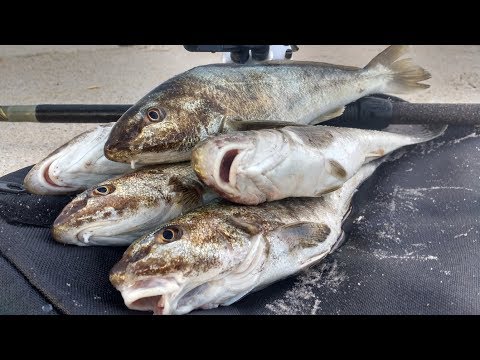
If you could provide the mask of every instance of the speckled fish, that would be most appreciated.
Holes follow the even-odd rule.
[[[361,166],[367,162],[389,153],[401,147],[430,140],[442,134],[447,126],[441,125],[392,125],[383,131],[379,131],[323,126],[299,126],[231,133],[214,136],[198,144],[194,149],[192,156],[192,166],[200,179],[223,197],[237,203],[254,205],[267,201],[272,201],[290,197],[315,197],[336,190],[358,171]]]
[[[83,246],[92,245],[127,245],[144,234],[155,229],[160,225],[180,215],[205,204],[217,197],[214,193],[210,191],[200,182],[188,162],[178,164],[149,166],[131,173],[108,180],[85,191],[68,204],[55,221],[52,228],[52,233],[55,240],[64,243]]]
[[[135,310],[152,311],[156,314],[184,314],[199,308],[205,309],[232,304],[247,294],[294,274],[319,261],[338,246],[344,238],[341,225],[349,211],[351,199],[358,186],[373,173],[380,162],[376,161],[366,165],[339,190],[318,198],[291,198],[254,206],[235,205],[224,201],[213,203],[177,218],[154,232],[134,242],[127,250],[120,261],[111,270],[110,281],[121,293],[127,307]]]
[[[31,169],[24,180],[24,185],[30,193],[42,195],[61,195],[83,191],[91,186],[114,176],[132,171],[128,165],[108,160],[104,155],[103,151],[105,143],[109,135],[114,123],[101,125],[77,136],[50,154]]]
[[[277,127],[287,124],[315,124],[340,115],[346,104],[373,93],[405,93],[430,87],[419,82],[430,78],[430,74],[409,59],[397,60],[407,52],[408,46],[394,46],[389,47],[377,56],[364,69],[322,63],[294,61],[275,61],[256,64],[214,64],[196,67],[174,77],[158,86],[133,106],[117,121],[105,146],[105,154],[110,160],[145,164],[175,162],[189,159],[194,145],[209,135],[236,130],[246,130]]]

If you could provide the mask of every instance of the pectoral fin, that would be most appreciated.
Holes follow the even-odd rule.
[[[327,171],[333,176],[341,180],[345,181],[347,177],[347,172],[343,166],[337,161],[332,159],[331,159],[327,161]]]
[[[238,118],[232,119],[225,119],[220,132],[225,133],[235,131],[259,130],[264,129],[271,129],[280,128],[288,126],[306,126],[304,125],[291,122],[281,121],[257,120],[259,121],[245,121]]]
[[[316,124],[335,118],[340,116],[343,114],[345,110],[345,106],[342,106],[320,116],[311,122],[311,124]]]
[[[202,203],[202,197],[203,189],[201,183],[194,181],[190,181],[187,179],[182,179],[179,177],[175,176],[170,179],[168,184],[176,194],[177,198],[175,200],[186,207],[190,207],[197,206]]]
[[[369,153],[365,156],[365,162],[368,162],[381,157],[385,155],[385,150],[381,148],[377,149],[379,150],[373,151]]]
[[[330,227],[326,223],[303,222],[299,222],[293,224],[285,225],[275,230],[278,235],[279,239],[285,241],[288,245],[290,250],[306,248],[316,246],[327,239],[331,231]]]
[[[261,232],[263,230],[262,229],[261,225],[253,222],[249,222],[239,218],[233,216],[227,219],[228,222],[238,228],[239,228],[248,234],[253,236]]]

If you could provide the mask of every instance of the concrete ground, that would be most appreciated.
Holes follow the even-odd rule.
[[[0,46],[0,105],[53,103],[78,103],[117,104],[134,103],[159,84],[178,73],[198,65],[220,61],[220,54],[189,53],[180,45],[135,46],[123,47],[112,45],[100,45],[84,46],[70,45],[40,46]],[[431,88],[418,94],[401,96],[409,101],[422,102],[480,103],[480,46],[412,46],[412,58],[432,73]],[[0,123],[0,176],[36,162],[73,137],[95,125],[77,124]],[[300,46],[300,51],[294,54],[294,59],[328,62],[348,65],[363,66],[386,46]]]

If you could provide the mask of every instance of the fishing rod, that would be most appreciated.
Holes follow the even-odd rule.
[[[80,104],[42,104],[38,105],[24,105],[0,106],[0,122],[28,122],[51,123],[105,123],[117,121],[121,115],[127,111],[132,105]]]
[[[344,113],[340,117],[321,123],[325,125],[338,126],[350,126],[365,129],[382,129],[391,124],[438,124],[461,125],[480,125],[480,104],[417,103],[410,103],[392,96],[374,95],[362,98],[346,106]],[[0,122],[27,122],[50,123],[102,123],[115,122],[132,106],[131,104],[107,105],[98,104],[94,105],[82,104],[43,104],[39,105],[17,105],[0,107]]]
[[[405,101],[397,97],[381,95],[374,95],[362,98],[346,106],[344,113],[340,116],[321,124],[336,126],[347,126],[365,129],[382,129],[391,124],[438,124],[461,125],[475,125],[480,124],[480,104],[411,103]],[[74,104],[42,104],[40,105],[22,105],[0,106],[0,122],[78,123],[105,123],[117,121],[132,105]],[[300,49],[295,45],[183,45],[186,50],[192,52],[219,52],[223,54],[222,62],[243,64],[248,63],[258,63],[271,60],[288,60],[292,58],[293,53]]]
[[[100,123],[115,122],[131,105],[103,105],[71,104],[54,105],[52,104],[42,104],[40,105],[22,105],[0,106],[0,121],[17,122],[63,123]],[[190,52],[210,52],[214,53],[219,52],[223,53],[222,63],[236,63],[240,64],[251,63],[273,60],[287,60],[292,58],[292,53],[298,51],[298,46],[294,45],[184,45],[185,49]]]

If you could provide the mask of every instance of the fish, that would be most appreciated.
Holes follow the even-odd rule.
[[[129,165],[108,160],[104,155],[104,146],[112,128],[114,123],[100,125],[97,127],[82,133],[71,140],[51,153],[45,158],[39,162],[29,171],[24,180],[24,185],[27,191],[33,194],[44,195],[61,195],[78,193],[102,181],[117,175],[126,173],[133,171]]]
[[[128,245],[141,236],[155,229],[161,224],[211,201],[218,197],[198,180],[189,163],[184,163],[148,166],[130,173],[113,178],[100,183],[78,195],[65,207],[56,219],[52,227],[52,235],[55,240],[61,243],[82,246],[96,245],[103,246],[123,246]]]
[[[176,162],[190,160],[192,148],[207,136],[224,132],[250,130],[264,128],[276,128],[294,124],[313,125],[341,115],[346,105],[364,96],[375,93],[407,93],[428,88],[429,84],[419,83],[430,78],[430,73],[414,63],[411,59],[398,59],[408,52],[408,46],[394,45],[387,48],[362,68],[314,62],[296,61],[269,61],[256,64],[211,64],[196,67],[177,75],[156,87],[125,112],[116,123],[105,145],[105,156],[112,161],[143,164]]]
[[[443,134],[446,129],[446,125],[392,125],[380,131],[318,125],[317,126],[287,127],[279,129],[268,129],[238,132],[213,136],[197,144],[192,153],[192,166],[200,179],[224,198],[236,203],[248,205],[256,205],[263,202],[278,200],[289,197],[316,197],[338,189],[366,163],[379,158],[401,147],[431,140]]]
[[[317,263],[343,243],[346,237],[341,225],[349,215],[351,199],[359,185],[370,176],[383,160],[377,160],[366,164],[338,190],[318,198],[291,198],[252,206],[238,205],[222,200],[207,205],[177,218],[132,243],[119,262],[114,265],[110,272],[110,282],[120,292],[127,307],[134,310],[151,311],[157,315],[185,314],[195,309],[209,309],[234,303],[249,293],[263,288],[272,283],[293,275]]]

